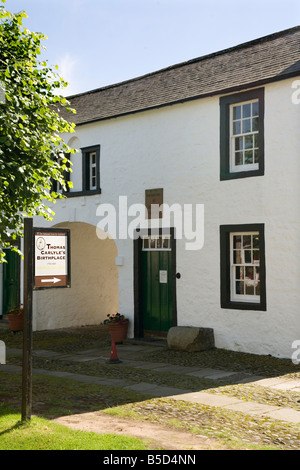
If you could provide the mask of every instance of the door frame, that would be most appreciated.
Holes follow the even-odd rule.
[[[173,326],[177,326],[177,313],[176,276],[176,245],[175,230],[173,227],[169,228],[162,228],[157,229],[149,228],[136,230],[134,244],[134,338],[143,338],[144,334],[142,308],[143,301],[142,296],[142,235],[149,235],[154,233],[161,234],[168,232],[171,236],[171,256],[172,270],[171,274],[172,292],[172,322]]]
[[[2,295],[0,299],[1,305],[0,316],[0,320],[5,314],[6,316],[6,312],[4,312],[4,302],[5,298],[4,285],[5,270],[4,269],[4,264],[3,262],[2,271],[2,279],[0,279],[2,284]],[[17,257],[18,256],[17,260],[17,264],[18,290],[18,303],[20,303],[21,293],[21,259],[20,255],[16,253]],[[20,250],[21,243],[19,237],[17,240],[11,243],[11,247],[5,248],[3,249],[6,250],[11,250],[13,246],[19,250]]]

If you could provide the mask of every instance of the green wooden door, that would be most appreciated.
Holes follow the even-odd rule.
[[[7,263],[3,263],[3,306],[2,311],[4,315],[12,308],[18,306],[19,302],[19,256],[16,252],[9,250],[5,250]]]
[[[142,299],[143,321],[143,329],[149,332],[167,332],[173,325],[172,290],[172,255],[171,251],[147,250],[142,252]]]

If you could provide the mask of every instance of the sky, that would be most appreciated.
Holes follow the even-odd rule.
[[[26,11],[28,18],[24,20],[23,25],[33,32],[41,32],[48,37],[43,43],[46,48],[41,58],[53,66],[58,65],[60,75],[70,84],[61,94],[68,96],[114,84],[215,52],[280,31],[300,25],[300,0],[125,0],[6,0],[5,8],[12,12]]]

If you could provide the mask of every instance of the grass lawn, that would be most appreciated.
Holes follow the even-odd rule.
[[[71,430],[64,426],[52,423],[48,420],[43,418],[34,417],[27,423],[22,423],[20,413],[16,413],[13,409],[5,405],[0,405],[0,450],[147,450],[145,443],[138,439],[130,437],[111,435],[100,435],[95,433]]]

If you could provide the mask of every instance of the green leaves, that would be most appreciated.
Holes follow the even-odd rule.
[[[22,236],[23,220],[24,215],[33,216],[39,214],[49,220],[54,214],[46,204],[61,196],[51,190],[51,180],[57,181],[65,187],[65,172],[70,170],[69,157],[63,157],[63,165],[59,164],[62,153],[68,155],[74,152],[66,144],[62,138],[62,134],[74,132],[74,125],[61,117],[58,110],[63,106],[73,113],[66,99],[56,93],[57,88],[61,88],[67,84],[57,73],[48,66],[46,61],[38,61],[42,46],[41,42],[47,37],[40,33],[34,33],[23,27],[23,19],[27,17],[25,12],[14,14],[6,11],[1,4],[0,9],[0,83],[6,97],[0,105],[0,250],[8,244],[12,236]]]

